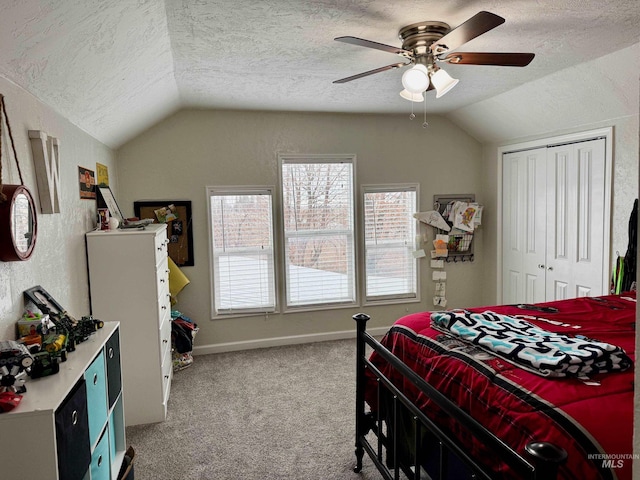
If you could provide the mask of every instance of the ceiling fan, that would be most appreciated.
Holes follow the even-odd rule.
[[[535,55],[531,53],[452,52],[462,45],[504,23],[505,19],[495,14],[485,11],[481,11],[454,29],[444,22],[428,21],[411,24],[400,29],[399,37],[402,41],[402,47],[396,47],[351,36],[336,37],[336,41],[364,47],[377,49],[404,57],[408,62],[395,63],[334,81],[333,83],[344,83],[378,73],[411,65],[415,65],[402,76],[404,89],[400,95],[411,101],[423,101],[423,92],[436,89],[436,97],[440,97],[450,90],[459,81],[452,78],[438,66],[436,62],[465,65],[484,65],[524,67],[532,61]]]

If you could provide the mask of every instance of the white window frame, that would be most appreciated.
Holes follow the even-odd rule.
[[[413,303],[421,301],[420,274],[420,260],[413,255],[414,269],[414,281],[415,293],[368,296],[367,291],[368,278],[367,265],[366,212],[365,196],[369,193],[394,192],[402,192],[411,191],[415,192],[415,200],[414,211],[411,215],[419,210],[420,200],[419,183],[406,183],[402,184],[387,184],[361,185],[362,217],[361,216],[362,227],[362,237],[363,253],[362,270],[361,274],[363,279],[362,286],[362,296],[365,305],[395,304],[402,303]],[[420,228],[419,223],[416,219],[412,217],[412,221],[414,225],[412,238],[407,238],[406,241],[409,242],[407,248],[413,252],[419,248],[419,243],[418,238],[420,234]]]
[[[282,247],[281,252],[283,260],[283,283],[284,296],[283,307],[285,312],[296,312],[310,310],[316,311],[354,306],[359,305],[359,283],[358,278],[359,274],[357,266],[358,254],[356,196],[356,155],[352,154],[278,154],[279,170],[280,216]],[[287,255],[287,243],[290,236],[285,231],[284,208],[284,193],[283,168],[285,164],[307,164],[309,163],[350,163],[352,168],[350,209],[351,217],[351,231],[335,230],[326,233],[327,235],[334,234],[345,234],[349,237],[352,261],[351,270],[351,278],[348,286],[350,299],[338,300],[331,302],[323,302],[291,305],[290,296],[290,280],[288,275],[289,267]],[[314,232],[320,235],[326,234],[323,232]]]
[[[240,316],[275,313],[279,313],[278,274],[277,241],[275,233],[276,198],[275,193],[275,187],[271,186],[206,186],[209,230],[210,271],[211,291],[211,319],[228,318]],[[213,225],[211,206],[212,197],[219,196],[231,196],[233,195],[269,195],[271,199],[271,223],[270,223],[272,242],[271,264],[268,265],[273,283],[269,294],[273,295],[273,307],[240,308],[234,309],[217,311],[216,300],[219,294],[219,281],[216,277],[216,254],[214,246]]]

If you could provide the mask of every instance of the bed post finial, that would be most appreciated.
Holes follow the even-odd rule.
[[[567,452],[562,448],[548,442],[531,442],[525,446],[525,451],[533,458],[535,469],[535,479],[553,479],[557,478],[558,467],[567,460]]]
[[[364,450],[361,439],[366,435],[367,431],[365,413],[365,342],[366,324],[370,317],[363,313],[357,313],[352,318],[357,322],[356,337],[356,407],[355,428],[356,432],[355,447],[355,452],[357,464],[354,468],[354,472],[359,473],[362,469]]]

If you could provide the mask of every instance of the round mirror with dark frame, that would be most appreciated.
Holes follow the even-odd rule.
[[[37,219],[34,199],[24,185],[1,185],[1,193],[7,197],[5,201],[0,200],[0,260],[7,262],[12,261],[23,261],[29,259],[33,252],[35,246],[37,234]]]

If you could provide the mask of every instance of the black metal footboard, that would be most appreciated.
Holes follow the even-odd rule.
[[[401,472],[409,479],[427,479],[421,468],[429,459],[435,458],[435,475],[433,469],[429,470],[430,478],[439,480],[464,478],[460,471],[469,472],[469,478],[493,479],[492,473],[461,447],[458,440],[435,424],[406,397],[367,357],[366,346],[370,347],[389,363],[406,379],[438,405],[442,412],[453,419],[472,436],[478,439],[498,458],[505,462],[519,478],[537,480],[552,480],[557,478],[558,467],[566,460],[567,455],[564,450],[546,442],[534,442],[526,446],[527,458],[515,451],[423,379],[396,357],[366,331],[366,323],[370,317],[363,313],[352,316],[357,323],[356,437],[355,446],[356,461],[355,472],[361,472],[365,451],[386,480],[398,480]],[[378,383],[378,407],[376,412],[368,412],[365,405],[366,370],[374,375]],[[378,441],[371,443],[366,437],[371,431]]]

